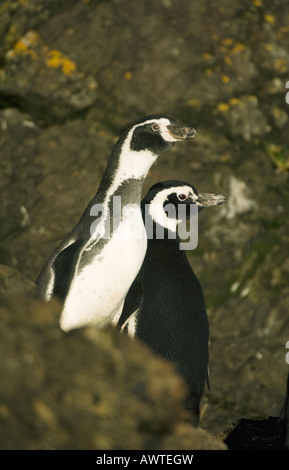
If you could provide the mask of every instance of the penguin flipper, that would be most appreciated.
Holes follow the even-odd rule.
[[[69,290],[69,287],[74,276],[76,268],[78,264],[78,260],[82,251],[81,247],[83,244],[83,240],[78,240],[66,245],[62,250],[60,246],[48,260],[39,274],[35,282],[39,292],[40,297],[47,301],[51,299],[54,296],[58,297],[63,303]]]
[[[142,297],[142,293],[143,293],[141,284],[137,278],[136,278],[132,284],[126,296],[122,312],[118,321],[117,326],[118,328],[123,329],[130,318],[139,308],[141,304]]]
[[[55,259],[53,263],[54,275],[54,286],[52,295],[57,297],[63,302],[65,301],[75,274],[82,251],[83,244],[83,240],[77,240],[71,244],[61,251]]]

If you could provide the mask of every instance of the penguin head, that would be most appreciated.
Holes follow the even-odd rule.
[[[162,115],[150,115],[135,122],[125,131],[120,140],[120,144],[126,144],[127,150],[137,152],[147,151],[150,152],[156,156],[172,147],[175,142],[191,139],[196,135],[195,129],[191,127],[184,127],[178,126],[176,122],[170,118]]]
[[[204,208],[213,206],[225,203],[226,200],[224,196],[210,193],[199,193],[196,188],[190,184],[182,181],[168,180],[169,181],[160,182],[151,187],[142,201],[142,209],[146,216],[151,217],[154,222],[168,230],[175,231],[179,223],[184,221],[192,216],[191,206],[197,207],[197,213]]]
[[[140,120],[131,125],[127,130],[123,132],[113,148],[108,164],[104,180],[112,174],[118,171],[117,182],[118,186],[122,181],[134,178],[137,179],[144,179],[152,165],[161,153],[171,148],[175,142],[191,139],[196,135],[195,129],[191,127],[180,127],[171,119],[162,115],[151,115]]]
[[[148,150],[157,155],[173,146],[175,142],[191,139],[196,135],[195,129],[191,127],[181,127],[173,120],[167,117],[160,115],[150,115],[136,122],[132,127],[132,132],[130,144],[131,150],[137,151]]]

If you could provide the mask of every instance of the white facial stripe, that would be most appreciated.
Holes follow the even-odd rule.
[[[154,221],[162,226],[167,229],[172,231],[176,231],[176,227],[181,221],[167,216],[164,210],[164,205],[169,195],[174,193],[179,194],[187,194],[191,196],[195,201],[196,197],[191,188],[187,186],[178,186],[180,187],[168,188],[163,190],[157,193],[156,195],[150,203],[148,212]]]
[[[175,138],[171,136],[171,135],[167,129],[165,130],[161,130],[160,133],[163,139],[169,142],[176,142],[178,139]]]
[[[148,120],[140,124],[135,125],[131,130],[128,135],[128,142],[129,142],[134,131],[138,126],[142,126],[144,125],[156,123],[159,124],[160,128],[160,133],[164,140],[170,142],[175,142],[179,139],[177,139],[171,136],[167,128],[167,126],[171,124],[170,120],[166,118],[162,118],[158,119],[154,119]]]
[[[156,122],[161,126],[161,133],[166,131],[168,134],[167,127],[170,123],[169,119],[163,118],[158,119],[154,119],[148,120],[140,124],[137,124],[130,130],[124,143],[119,166],[118,171],[118,175],[121,177],[120,182],[128,178],[138,178],[145,177],[150,168],[156,159],[157,158],[155,154],[148,150],[136,152],[130,149],[130,144],[132,136],[134,131],[137,127]],[[167,137],[164,137],[164,139],[168,140]]]
[[[172,137],[167,128],[168,124],[169,126],[171,122],[166,119],[161,119],[157,121],[160,126],[160,133],[162,137],[165,141],[171,142],[175,142],[179,139]]]
[[[166,127],[172,123],[167,119],[165,118],[159,118],[161,119],[149,120],[147,121],[143,124],[148,124],[156,122],[160,127],[160,131],[159,131],[163,139],[168,142],[175,142],[179,139],[173,138]]]

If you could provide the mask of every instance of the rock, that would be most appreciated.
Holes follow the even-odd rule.
[[[229,450],[288,450],[286,443],[286,430],[283,421],[280,421],[278,417],[273,417],[271,416],[263,420],[258,420],[242,419],[232,425],[225,430],[224,435],[224,441],[228,446]]]
[[[185,391],[185,386],[170,364],[158,358],[143,345],[130,339],[112,327],[100,332],[92,328],[64,334],[58,326],[60,307],[56,301],[45,304],[29,297],[14,297],[1,304],[0,311],[2,329],[0,374],[2,385],[0,393],[0,419],[1,423],[0,440],[2,449],[56,449],[132,450],[137,449],[226,449],[225,445],[206,431],[193,428],[181,404]]]
[[[17,297],[35,293],[35,285],[33,281],[29,279],[17,270],[16,269],[6,265],[0,265],[0,298],[16,296]]]
[[[228,198],[226,202],[226,207],[221,209],[220,216],[224,215],[228,219],[232,219],[237,217],[241,214],[243,214],[255,209],[256,211],[258,208],[257,203],[250,197],[250,193],[249,189],[244,182],[239,180],[232,176],[229,182],[229,193]]]
[[[257,97],[253,95],[248,96],[242,96],[239,98],[232,98],[227,102],[218,103],[217,111],[222,117],[226,124],[226,130],[233,135],[240,136],[246,141],[247,141],[257,136],[263,136],[271,130],[261,109],[260,108]]]
[[[27,111],[43,124],[58,121],[62,121],[83,111],[95,104],[97,96],[96,92],[97,83],[93,77],[85,77],[83,73],[78,71],[76,63],[69,57],[58,50],[52,49],[47,45],[36,31],[30,30],[14,44],[13,48],[7,52],[5,72],[0,77],[0,94],[10,100],[16,101]]]

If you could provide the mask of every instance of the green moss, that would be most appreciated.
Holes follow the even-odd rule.
[[[277,170],[281,172],[285,172],[289,171],[289,149],[284,147],[284,146],[273,144],[275,143],[269,143],[265,145],[265,150],[268,156]]]

